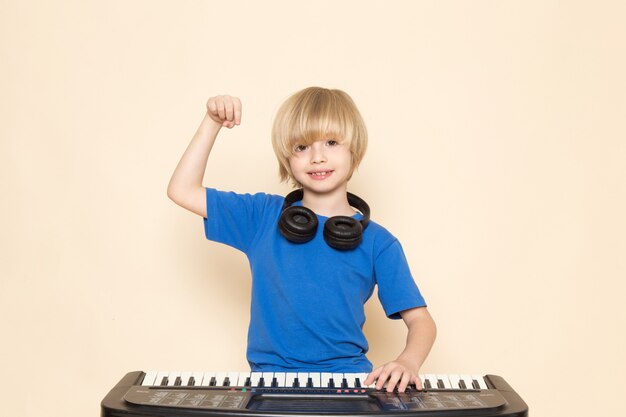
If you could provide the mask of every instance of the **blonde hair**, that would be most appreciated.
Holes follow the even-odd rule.
[[[287,182],[289,180],[296,186],[300,185],[294,178],[290,169],[289,159],[294,153],[295,145],[309,145],[318,140],[334,139],[348,146],[352,156],[352,162],[348,180],[363,159],[367,146],[367,131],[363,120],[354,102],[349,95],[339,89],[327,89],[319,87],[309,87],[294,94],[285,101],[278,110],[272,129],[272,144],[279,163],[279,173],[281,181]]]

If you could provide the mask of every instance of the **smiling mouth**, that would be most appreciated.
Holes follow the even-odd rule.
[[[324,179],[331,175],[334,172],[331,170],[327,171],[323,171],[309,172],[308,175],[312,178],[318,180]]]

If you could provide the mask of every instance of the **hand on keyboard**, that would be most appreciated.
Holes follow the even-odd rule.
[[[413,369],[410,363],[397,359],[373,370],[368,376],[365,381],[366,385],[376,382],[376,389],[381,390],[385,388],[387,392],[393,392],[396,387],[399,392],[404,392],[409,384],[414,384],[417,389],[423,389],[422,382],[418,375],[418,369]]]

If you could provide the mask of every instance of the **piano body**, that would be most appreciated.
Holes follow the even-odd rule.
[[[364,386],[363,382],[367,374],[337,373],[188,372],[152,371],[148,372],[137,371],[126,374],[101,402],[101,417],[247,417],[320,416],[337,415],[354,417],[359,416],[401,417],[420,416],[452,417],[457,416],[494,416],[523,417],[528,415],[528,406],[502,377],[491,375],[420,375],[424,385],[424,390],[408,389],[404,393],[379,391],[372,386]]]

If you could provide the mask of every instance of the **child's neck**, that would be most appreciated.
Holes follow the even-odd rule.
[[[304,189],[302,205],[310,209],[317,214],[326,217],[341,216],[352,216],[355,214],[355,210],[349,205],[347,197],[347,187],[341,187],[331,192],[325,193],[316,193],[312,191]]]

